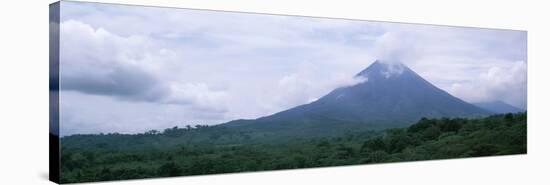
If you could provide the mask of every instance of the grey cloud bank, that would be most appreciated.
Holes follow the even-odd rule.
[[[336,88],[353,84],[369,79],[354,79],[353,76],[377,59],[402,62],[439,87],[458,97],[470,102],[499,100],[526,109],[527,69],[526,32],[518,31],[468,28],[311,18],[146,7],[64,2],[62,6],[61,31],[61,134],[111,132],[132,133],[190,124],[216,124],[240,118],[257,118],[315,100]]]

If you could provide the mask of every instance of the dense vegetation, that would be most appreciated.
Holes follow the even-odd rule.
[[[61,138],[61,179],[63,183],[174,176],[285,169],[406,161],[516,154],[526,153],[526,113],[496,115],[475,119],[453,118],[429,119],[423,118],[407,128],[391,129],[383,131],[369,131],[351,132],[335,137],[295,138],[287,139],[263,137],[240,131],[221,127],[212,127],[204,126],[166,129],[162,132],[154,131],[133,135],[119,134],[75,135]]]

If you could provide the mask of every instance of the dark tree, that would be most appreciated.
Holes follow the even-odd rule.
[[[168,162],[159,167],[158,172],[157,172],[159,176],[177,176],[182,174],[182,170],[173,162]]]

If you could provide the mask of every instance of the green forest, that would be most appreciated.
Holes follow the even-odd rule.
[[[182,128],[175,127],[159,131],[153,130],[138,134],[122,134],[114,133],[65,136],[61,138],[61,183],[66,183],[177,176],[285,169],[396,162],[500,155],[523,154],[527,152],[527,137],[526,112],[511,114],[503,114],[480,118],[440,118],[434,119],[422,118],[416,123],[406,128],[350,132],[343,133],[339,136],[290,138],[272,136],[264,137],[247,132],[223,127],[202,125]]]

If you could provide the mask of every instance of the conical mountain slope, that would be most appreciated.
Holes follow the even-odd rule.
[[[461,100],[434,86],[406,66],[400,63],[389,63],[377,61],[356,75],[357,78],[367,78],[364,82],[351,86],[339,88],[311,103],[303,105],[268,116],[252,120],[237,120],[224,124],[224,126],[246,128],[256,131],[285,132],[290,135],[303,134],[325,135],[342,131],[351,131],[359,129],[381,129],[407,126],[414,123],[422,117],[471,117],[491,114],[492,113]]]

